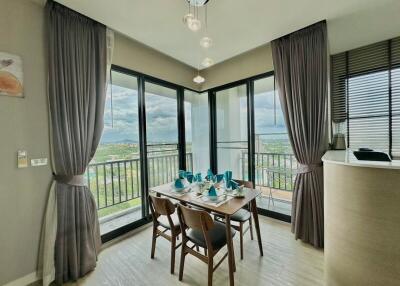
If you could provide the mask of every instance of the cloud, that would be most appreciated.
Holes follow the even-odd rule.
[[[121,142],[137,142],[139,137],[138,132],[139,123],[138,120],[138,95],[136,90],[129,89],[118,86],[113,86],[112,103],[112,114],[111,111],[111,94],[109,88],[106,100],[104,122],[105,125],[102,138],[100,143]],[[148,143],[170,143],[178,141],[177,110],[177,99],[146,93],[146,127]],[[280,109],[279,97],[274,100],[274,92],[266,92],[255,95],[255,127],[256,133],[286,132],[283,115]],[[245,97],[240,98],[239,117],[247,119],[247,99]],[[190,122],[186,120],[187,130],[189,139],[191,136],[191,126]],[[192,106],[193,112],[200,111],[196,109],[199,106],[185,104],[185,108]],[[240,128],[245,129],[247,120],[242,120],[244,124]],[[219,104],[224,104],[224,101],[219,101]],[[242,131],[246,134],[246,129]],[[274,109],[276,106],[276,113]]]

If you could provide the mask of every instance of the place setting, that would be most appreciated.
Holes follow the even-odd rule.
[[[196,173],[195,175],[189,171],[180,170],[177,177],[171,184],[170,192],[175,196],[180,197],[187,194],[191,195],[192,199],[207,204],[217,207],[225,203],[233,198],[244,198],[244,187],[232,179],[232,171],[226,171],[222,174],[215,174],[209,169],[206,176],[202,177],[202,173]]]

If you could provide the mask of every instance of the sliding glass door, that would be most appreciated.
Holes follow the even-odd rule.
[[[201,172],[204,176],[210,167],[209,142],[209,127],[210,129],[209,118],[208,93],[201,93],[185,90],[184,97],[185,119],[186,158],[186,169],[196,173]]]
[[[271,76],[254,81],[254,130],[255,150],[254,154],[255,170],[255,182],[257,187],[262,191],[262,195],[259,200],[258,205],[262,209],[290,216],[294,180],[296,175],[297,163],[291,148],[278,95],[278,93],[274,86],[274,77]]]
[[[89,187],[93,194],[97,204],[101,234],[106,234],[135,221],[142,219],[141,178],[140,170],[141,166],[139,147],[139,134],[138,129],[139,125],[138,106],[138,77],[112,70],[111,74],[112,82],[108,87],[104,115],[104,128],[100,143],[94,156],[87,170],[86,174]]]
[[[155,83],[145,82],[145,95],[146,129],[147,164],[148,180],[148,186],[152,187],[164,184],[172,181],[178,172],[179,168],[179,149],[178,126],[178,101],[177,103],[178,94],[177,89],[166,87]]]
[[[218,173],[222,173],[227,170],[231,170],[233,174],[233,179],[249,180],[248,155],[249,155],[248,148],[248,110],[247,89],[245,84],[218,91],[215,94],[216,116],[216,135],[217,169]]]
[[[216,88],[204,93],[199,93],[119,67],[113,67],[111,74],[111,83],[108,88],[104,116],[104,130],[98,149],[86,172],[88,184],[96,200],[102,236],[107,240],[148,221],[148,209],[146,197],[150,188],[173,181],[181,168],[205,175],[209,167],[219,174],[231,169],[234,179],[251,180],[262,193],[258,206],[270,213],[286,215],[285,219],[290,216],[293,186],[297,165],[290,146],[277,93],[274,88],[274,76],[243,80],[238,84],[223,88]]]

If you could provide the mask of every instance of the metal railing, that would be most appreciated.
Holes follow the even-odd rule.
[[[88,185],[95,198],[98,210],[133,200],[141,197],[140,186],[140,162],[139,158],[134,158],[125,160],[117,160],[106,162],[93,163],[89,165],[86,171],[86,177]],[[179,169],[178,158],[178,154],[170,154],[166,155],[152,155],[148,157],[149,186],[152,187],[170,182],[174,179]],[[191,169],[193,164],[192,153],[186,153],[186,159],[187,169]]]
[[[93,163],[88,166],[86,173],[88,185],[94,196],[97,204],[97,209],[102,209],[140,198],[141,196],[140,187],[140,162],[139,158],[135,158],[124,160],[116,160],[107,162]],[[256,185],[289,191],[292,191],[297,168],[298,164],[293,154],[261,153],[256,153],[255,156]],[[179,169],[178,154],[168,154],[166,155],[152,155],[148,157],[149,187],[152,187],[170,182],[174,179]],[[244,178],[246,171],[248,152],[242,152],[241,164],[241,168]],[[193,164],[193,158],[192,153],[186,153],[186,162],[187,170],[192,170]]]
[[[279,153],[264,153],[255,153],[255,180],[256,186],[266,187],[288,191],[293,191],[294,181],[296,176],[298,165],[296,158],[293,154]],[[243,162],[247,162],[248,153],[243,151],[242,155],[242,174],[244,178],[246,172],[246,168],[247,164]]]

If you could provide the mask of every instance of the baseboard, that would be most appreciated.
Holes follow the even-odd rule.
[[[37,275],[37,272],[33,272],[29,274],[15,280],[7,283],[4,285],[2,286],[26,286],[38,281],[39,279]]]

